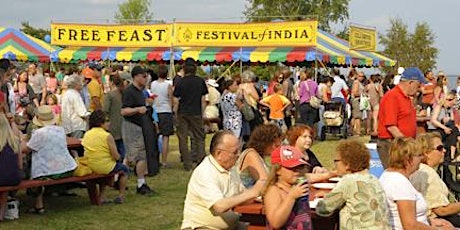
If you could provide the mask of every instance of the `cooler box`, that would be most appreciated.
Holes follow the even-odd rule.
[[[370,143],[366,144],[366,146],[368,149],[370,153],[370,167],[369,169],[370,173],[378,178],[380,177],[384,170],[383,166],[380,160],[377,150],[377,144],[375,143]]]

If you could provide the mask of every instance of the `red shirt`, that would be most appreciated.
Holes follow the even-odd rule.
[[[383,97],[380,103],[378,118],[378,138],[387,139],[392,139],[393,137],[389,131],[388,131],[387,127],[392,126],[397,126],[404,135],[406,137],[416,137],[416,110],[413,104],[411,99],[406,95],[405,95],[400,86],[396,86],[386,93]]]

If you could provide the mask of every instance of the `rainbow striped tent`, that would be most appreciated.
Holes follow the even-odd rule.
[[[5,58],[11,60],[20,61],[43,62],[50,62],[50,53],[56,50],[52,46],[45,42],[39,39],[35,38],[20,31],[16,29],[0,27],[0,57]]]
[[[395,61],[375,52],[355,51],[349,49],[348,42],[318,29],[317,46],[309,47],[278,47],[274,48],[266,47],[194,47],[156,48],[113,48],[91,47],[71,47],[55,52],[51,54],[51,61],[56,62],[70,62],[91,60],[132,61],[168,61],[172,58],[176,61],[185,59],[189,57],[202,62],[215,62],[219,63],[236,61],[241,60],[244,62],[283,62],[287,63],[306,62],[310,62],[316,59],[326,64],[339,65],[368,66],[380,67],[383,66],[395,66]]]

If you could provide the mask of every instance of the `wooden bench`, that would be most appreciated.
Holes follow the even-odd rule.
[[[98,199],[99,195],[98,193],[97,184],[109,185],[113,184],[113,180],[114,174],[103,175],[97,174],[92,174],[86,176],[76,177],[76,176],[55,180],[50,179],[46,180],[23,180],[19,185],[15,186],[6,186],[0,187],[0,195],[12,191],[29,188],[54,185],[69,183],[74,182],[85,182],[90,200],[92,205],[101,205],[101,201]]]

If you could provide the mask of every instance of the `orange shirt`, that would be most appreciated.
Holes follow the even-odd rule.
[[[283,107],[290,102],[289,101],[289,100],[284,96],[276,93],[274,94],[269,96],[262,99],[262,101],[270,105],[270,113],[269,115],[270,119],[284,119]]]
[[[432,93],[424,94],[422,97],[422,102],[426,104],[432,105],[434,101],[434,90],[436,87],[436,83],[431,82],[424,85],[423,86],[425,90],[433,90],[433,92]]]

